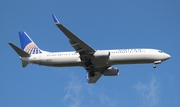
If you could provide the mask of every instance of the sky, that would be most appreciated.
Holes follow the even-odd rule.
[[[111,1],[107,0],[64,0],[66,1],[58,0],[29,0],[3,0],[0,4],[0,29],[0,47],[1,51],[0,78],[0,107],[84,107],[111,107],[176,107],[180,107],[180,63],[179,59],[180,51],[180,0],[115,0]],[[115,65],[113,67],[119,68],[120,72],[119,76],[111,77],[103,76],[98,80],[96,84],[87,84],[85,79],[86,73],[83,67],[55,68],[29,64],[26,68],[21,68],[21,62],[18,55],[14,51],[7,43],[11,42],[20,47],[18,32],[21,31],[25,31],[41,49],[54,52],[61,51],[74,51],[65,35],[55,26],[52,17],[54,13],[61,23],[89,45],[95,49],[113,49],[136,48],[150,48],[159,49],[171,55],[172,58],[158,65],[156,69],[153,68],[153,64]]]

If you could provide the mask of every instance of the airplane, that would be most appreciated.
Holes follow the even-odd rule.
[[[76,51],[64,52],[50,52],[42,50],[38,47],[28,35],[25,31],[23,31],[19,32],[19,36],[21,45],[21,49],[15,45],[11,43],[8,43],[16,52],[19,55],[22,62],[22,67],[26,67],[29,63],[47,66],[58,67],[66,67],[79,66],[84,67],[87,72],[86,80],[88,84],[94,83],[94,85],[97,81],[102,75],[107,76],[115,76],[119,75],[119,69],[117,68],[112,67],[112,65],[125,64],[141,64],[152,63],[154,68],[156,68],[156,64],[159,64],[168,59],[172,56],[166,53],[161,50],[155,49],[139,49],[141,48],[133,49],[124,49],[102,50],[96,50],[87,44],[71,32],[59,22],[55,15],[52,15],[55,24],[67,37],[68,38],[71,45],[75,50]]]

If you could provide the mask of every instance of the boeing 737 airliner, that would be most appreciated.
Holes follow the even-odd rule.
[[[158,64],[170,58],[171,56],[164,52],[160,50],[154,49],[127,49],[105,50],[96,50],[91,47],[72,33],[60,23],[59,22],[55,16],[56,15],[53,15],[53,19],[56,25],[67,37],[68,38],[71,45],[75,50],[76,51],[68,52],[50,52],[41,50],[24,31],[19,32],[19,36],[21,45],[21,49],[14,45],[15,44],[9,43],[9,44],[17,53],[19,55],[22,62],[22,67],[26,67],[29,63],[47,66],[60,67],[81,66],[85,68],[87,72],[87,82],[90,83],[96,83],[96,82],[102,75],[107,76],[115,76],[119,74],[119,69],[111,67],[112,65],[121,64],[137,64],[153,63],[155,68],[157,63]]]

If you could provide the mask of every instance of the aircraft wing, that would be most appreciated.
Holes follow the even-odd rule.
[[[86,78],[86,79],[88,83],[94,83],[95,84],[98,79],[102,76],[102,73],[100,72],[95,72],[95,76],[93,77],[88,74]]]
[[[69,41],[71,45],[76,51],[77,52],[80,54],[80,58],[82,62],[84,62],[88,60],[89,60],[90,57],[93,57],[93,55],[95,51],[95,50],[80,39],[66,28],[61,24],[60,24],[58,20],[55,16],[54,14],[53,17],[53,18],[56,25],[69,39],[71,41]],[[84,65],[83,63],[84,68],[89,72],[87,78],[87,82],[90,83],[94,83],[102,76],[101,69],[102,71],[104,68],[104,66],[102,66],[102,69],[101,68],[97,70],[94,71],[95,75],[95,76],[92,77],[89,73],[91,72],[93,68],[86,69],[85,63]]]
[[[67,29],[61,24],[59,22],[55,16],[54,14],[53,17],[55,23],[60,30],[68,37],[70,41],[69,41],[72,46],[76,51],[77,52],[81,54],[79,55],[91,54],[95,52],[95,50],[85,43],[71,32]]]

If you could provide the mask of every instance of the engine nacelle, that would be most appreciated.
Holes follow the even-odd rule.
[[[115,68],[108,68],[108,69],[103,71],[104,76],[115,76],[119,75],[119,69]]]
[[[92,55],[96,58],[99,58],[104,57],[102,58],[106,57],[104,58],[109,58],[110,54],[110,52],[108,51],[97,51]]]

